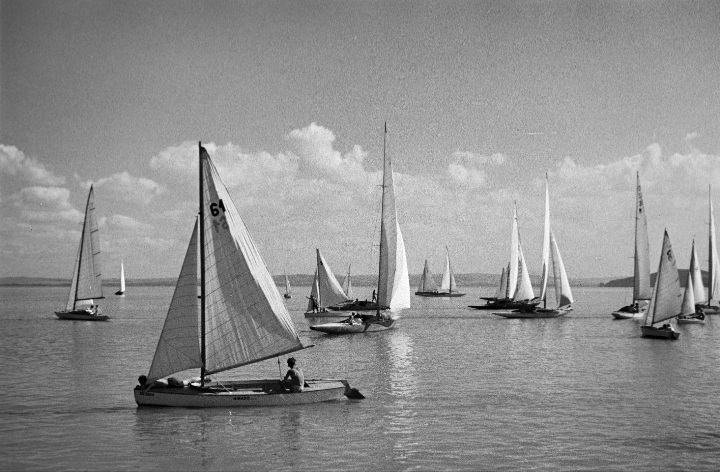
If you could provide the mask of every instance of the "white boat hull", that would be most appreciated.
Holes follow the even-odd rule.
[[[88,321],[105,321],[109,319],[109,316],[105,315],[94,314],[90,314],[86,312],[80,311],[62,311],[54,313],[61,319],[71,320]]]
[[[202,388],[192,386],[173,388],[151,388],[143,391],[138,385],[134,391],[136,403],[140,406],[156,406],[202,408],[215,407],[229,408],[242,407],[283,406],[306,404],[338,400],[342,399],[350,388],[346,380],[305,380],[309,386],[299,393],[278,393],[280,380],[251,380],[249,381],[234,381],[224,382],[222,387],[218,385]]]
[[[653,326],[641,326],[642,337],[660,338],[665,339],[679,339],[680,333],[675,331],[671,329],[667,329],[657,328]]]
[[[326,311],[314,312],[306,312],[304,315],[306,320],[310,326],[314,326],[319,324],[332,323],[337,323],[341,322],[349,317],[349,312],[339,311],[331,311]]]
[[[635,309],[631,306],[627,306],[620,309],[614,312],[612,312],[612,316],[616,319],[633,319],[642,318],[645,316],[647,305],[646,305],[639,309]]]
[[[516,310],[504,312],[494,312],[493,315],[501,316],[506,318],[523,319],[555,318],[566,315],[571,310],[542,309],[536,309],[536,311],[526,311]]]
[[[357,322],[352,325],[345,320],[341,322],[335,322],[319,324],[310,327],[311,330],[319,331],[329,334],[355,334],[374,331],[379,331],[389,329],[393,327],[398,318],[388,317],[384,319],[362,322]]]

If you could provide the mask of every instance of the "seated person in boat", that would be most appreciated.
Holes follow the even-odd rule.
[[[166,379],[161,379],[153,382],[147,385],[147,376],[141,374],[138,379],[140,389],[145,390],[152,388],[181,388],[185,386],[184,382],[173,377]]]
[[[665,324],[664,323],[660,329],[665,330],[672,330],[672,328],[670,324],[668,323]]]
[[[287,363],[289,368],[282,382],[284,387],[294,393],[302,393],[305,384],[303,371],[298,367],[296,367],[296,359],[292,357],[287,360]]]

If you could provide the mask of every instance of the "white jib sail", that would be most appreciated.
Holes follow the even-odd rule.
[[[449,254],[449,251],[446,247],[446,257],[445,270],[442,281],[441,286],[441,290],[449,292],[457,291],[457,287],[451,265]]]
[[[683,297],[680,313],[680,315],[691,315],[695,313],[695,305],[694,288],[693,290],[694,282],[694,276],[692,271],[688,271],[687,281]]]
[[[553,272],[554,281],[557,303],[559,308],[571,305],[574,301],[571,289],[564,264],[555,238],[553,233],[551,231],[550,235],[552,250]]]
[[[705,303],[706,301],[705,293],[699,261],[695,247],[694,239],[692,245],[691,261],[690,262],[689,272],[692,272],[692,288],[694,292],[694,299],[696,303]]]
[[[676,261],[667,231],[664,234],[662,250],[657,274],[657,278],[647,313],[645,317],[645,325],[651,325],[671,318],[680,313],[682,298]]]
[[[549,269],[550,249],[550,226],[549,203],[549,197],[548,178],[546,173],[545,204],[544,225],[543,238],[542,261],[541,290],[539,298],[542,301],[546,300],[547,293],[547,285]]]
[[[503,267],[501,272],[500,283],[500,284],[495,294],[495,299],[501,299],[505,297],[506,288],[507,284],[507,273],[504,267]]]
[[[318,281],[318,271],[317,266],[315,272],[314,277],[311,288],[310,296],[308,300],[308,305],[306,311],[308,312],[312,311],[313,307],[313,298],[317,304],[319,294]]]
[[[289,295],[291,293],[291,289],[289,279],[286,273],[285,275],[285,293]]]
[[[513,299],[518,282],[518,274],[519,254],[518,256],[519,240],[516,204],[514,202],[513,211],[513,217],[511,237],[511,242],[510,261],[508,277],[508,290],[507,297]]]
[[[524,257],[521,245],[518,243],[519,263],[519,272],[517,286],[512,300],[519,301],[530,300],[534,298],[534,294],[531,281]]]
[[[647,220],[642,195],[638,173],[636,177],[637,181],[636,192],[635,240],[634,261],[634,281],[633,300],[648,300],[651,298],[653,289],[650,282],[649,240],[648,235]]]
[[[716,299],[720,293],[720,275],[718,272],[720,269],[720,258],[719,260],[716,244],[716,237],[713,211],[712,198],[710,193],[709,200],[709,246],[708,269],[708,305],[712,299]]]
[[[410,289],[406,255],[404,242],[398,221],[395,198],[393,170],[390,158],[384,156],[382,209],[381,214],[381,230],[379,268],[378,301],[379,306],[388,306],[392,312],[410,307]]]
[[[317,261],[319,298],[318,302],[320,307],[326,307],[349,301],[343,290],[326,261],[318,249],[316,249]]]
[[[193,368],[200,368],[202,364],[199,339],[199,322],[197,245],[198,224],[196,220],[190,241],[175,288],[171,302],[148,375],[148,381],[151,382],[174,373]]]
[[[205,271],[206,291],[205,307],[206,311],[206,372],[210,374],[302,349],[302,344],[275,283],[259,253],[215,167],[205,149],[201,148],[203,166],[204,194]]]
[[[436,285],[433,279],[433,276],[428,263],[427,259],[426,259],[420,283],[418,289],[419,292],[431,292],[436,290]]]
[[[73,273],[73,280],[71,284],[71,290],[66,308],[69,311],[75,309],[78,301],[84,301],[92,303],[92,299],[103,298],[101,270],[99,254],[100,250],[98,226],[95,214],[93,186],[91,186],[88,196],[78,253]]]

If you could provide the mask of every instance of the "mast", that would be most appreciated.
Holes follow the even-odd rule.
[[[204,381],[206,369],[206,354],[205,321],[205,248],[204,221],[204,203],[203,168],[202,146],[199,140],[199,217],[200,223],[199,232],[200,240],[199,244],[200,256],[200,322],[201,360],[202,364],[201,369],[201,386],[204,386]]]
[[[381,226],[380,243],[378,263],[378,272],[377,295],[376,299],[377,307],[376,313],[379,318],[380,314],[380,291],[382,267],[382,247],[383,235],[382,235],[384,223],[385,199],[385,178],[386,146],[387,124],[388,123],[384,122],[383,147],[383,178],[381,186],[382,187],[381,206]]]
[[[80,269],[82,262],[82,257],[85,232],[87,220],[87,216],[89,208],[90,198],[93,192],[93,186],[91,185],[86,204],[85,214],[83,222],[83,226],[81,234],[80,248],[78,260],[78,267],[75,284],[75,291],[73,305],[73,312],[76,308],[76,304],[78,295],[80,274]]]

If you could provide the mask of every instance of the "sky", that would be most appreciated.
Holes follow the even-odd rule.
[[[318,247],[335,273],[374,274],[377,269],[383,126],[387,123],[386,153],[394,165],[398,213],[411,273],[420,273],[426,258],[436,274],[441,272],[447,245],[456,273],[499,273],[509,258],[513,203],[517,203],[520,237],[530,272],[540,273],[545,175],[549,182],[551,224],[570,278],[630,276],[632,272],[636,172],[640,175],[649,227],[652,267],[658,263],[663,230],[667,229],[681,267],[688,267],[693,237],[702,262],[708,259],[709,186],[720,208],[720,5],[716,2],[656,1],[302,1],[73,1],[0,0],[0,276],[71,277],[89,185],[94,185],[104,277],[118,277],[121,258],[128,278],[177,277],[197,212],[197,143],[203,141],[272,274],[312,274]]]

